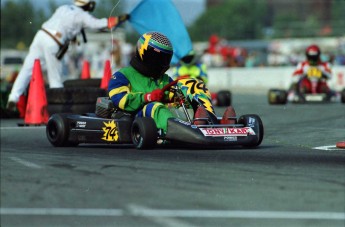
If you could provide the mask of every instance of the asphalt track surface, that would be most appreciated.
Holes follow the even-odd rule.
[[[206,150],[188,149],[168,149],[158,148],[146,151],[139,151],[130,146],[81,146],[74,148],[53,148],[46,138],[44,126],[17,127],[20,119],[1,119],[1,226],[165,226],[179,226],[183,227],[208,226],[345,226],[345,150],[334,147],[337,141],[345,141],[345,105],[340,103],[268,106],[266,94],[254,95],[233,94],[233,104],[238,116],[244,114],[259,114],[266,130],[262,145],[256,149],[235,148]],[[221,113],[223,109],[218,108],[216,112]]]

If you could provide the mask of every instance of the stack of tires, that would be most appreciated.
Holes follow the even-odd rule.
[[[63,88],[50,88],[46,90],[48,106],[47,108],[50,115],[57,113],[72,113],[81,114],[86,113],[95,112],[95,106],[97,97],[102,97],[107,96],[107,91],[100,88],[101,79],[78,79],[74,80],[65,80]]]

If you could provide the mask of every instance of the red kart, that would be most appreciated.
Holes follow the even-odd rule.
[[[311,67],[308,71],[305,76],[301,78],[297,84],[297,89],[292,86],[289,90],[277,89],[269,89],[268,94],[268,100],[269,104],[286,104],[287,102],[298,103],[313,103],[336,102],[340,101],[345,104],[345,88],[340,92],[335,91],[330,89],[322,73],[319,69],[315,67]]]

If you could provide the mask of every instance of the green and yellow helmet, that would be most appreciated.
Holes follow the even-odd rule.
[[[181,64],[191,65],[196,63],[196,54],[194,50],[191,50],[188,54],[181,58],[180,63],[181,61]]]
[[[137,70],[141,73],[146,76],[155,78],[159,78],[169,69],[171,60],[173,55],[173,48],[171,43],[168,38],[164,35],[158,32],[147,32],[140,37],[137,43],[135,56],[132,59],[130,64]]]

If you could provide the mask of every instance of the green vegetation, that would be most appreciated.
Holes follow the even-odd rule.
[[[231,1],[226,1],[218,6],[212,7],[205,11],[193,25],[189,29],[192,40],[200,41],[203,40],[207,40],[210,35],[214,33],[229,40],[248,39],[256,39],[262,37],[262,31],[265,14],[266,11],[264,1],[233,0]]]
[[[281,1],[275,0],[224,0],[219,4],[208,8],[196,21],[189,29],[189,32],[193,41],[206,41],[211,34],[216,34],[228,40],[241,40],[262,39],[285,38],[295,38],[323,36],[341,36],[345,35],[345,20],[344,16],[345,8],[345,0],[306,0],[302,1],[298,0]]]

